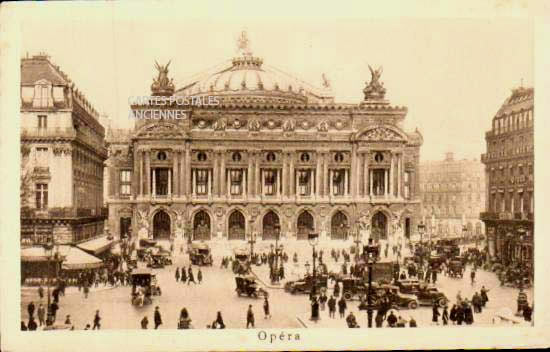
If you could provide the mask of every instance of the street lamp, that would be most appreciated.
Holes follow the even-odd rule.
[[[46,325],[53,325],[53,313],[51,309],[51,295],[50,291],[51,277],[50,272],[51,274],[51,261],[54,260],[57,262],[59,258],[59,249],[55,245],[53,238],[50,237],[44,245],[44,249],[47,259],[47,270],[48,274],[47,281],[47,316]],[[57,279],[57,263],[55,269],[55,279]],[[55,252],[53,251],[55,247]]]
[[[363,246],[363,257],[368,266],[368,281],[367,304],[368,328],[372,328],[373,311],[372,296],[372,272],[373,266],[379,258],[379,246],[373,244],[373,239],[369,237],[368,244],[369,245]]]
[[[467,229],[468,231],[466,224],[464,224],[462,225],[463,239],[463,243],[466,243]]]
[[[271,278],[272,283],[278,283],[279,281],[279,276],[277,270],[278,270],[278,266],[279,248],[278,241],[280,237],[280,225],[278,224],[274,226],[275,234],[275,264],[273,268],[272,267],[273,274]]]
[[[422,252],[420,256],[420,262],[421,268],[423,265],[424,250],[423,245],[423,236],[425,232],[426,227],[424,223],[422,221],[419,225],[418,223],[418,231],[420,235],[420,248]]]
[[[314,233],[310,233],[309,235],[308,233],[308,239],[309,243],[312,247],[313,251],[312,254],[313,262],[312,275],[313,283],[311,291],[311,295],[313,298],[314,294],[315,296],[317,283],[316,280],[316,260],[317,254],[315,248],[318,243],[318,234]]]
[[[525,274],[523,258],[523,242],[526,231],[523,227],[519,227],[517,231],[519,234],[519,245],[520,249],[519,254],[519,260],[520,278],[519,287],[518,287],[520,290],[523,289],[524,279]]]
[[[248,244],[249,242],[251,247],[250,250],[250,263],[252,266],[254,253],[253,251],[253,247],[256,241],[256,234],[255,232],[251,232],[250,234],[250,238],[248,242]]]

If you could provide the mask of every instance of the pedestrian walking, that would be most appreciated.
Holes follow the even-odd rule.
[[[486,303],[489,301],[488,294],[487,294],[489,290],[486,289],[485,286],[482,286],[481,291],[480,289],[481,303],[483,308],[485,308]]]
[[[88,297],[89,291],[89,285],[87,284],[85,284],[83,288],[84,296],[87,300]]]
[[[439,325],[438,320],[438,319],[440,315],[440,311],[439,313],[437,302],[434,301],[432,308],[432,322],[433,322],[437,325]]]
[[[387,322],[389,327],[393,328],[397,322],[397,318],[394,314],[393,310],[391,310],[389,316],[387,318]]]
[[[184,266],[181,269],[181,281],[182,283],[186,283],[187,281],[187,272]]]
[[[319,299],[320,307],[321,311],[324,311],[325,309],[326,303],[328,299],[328,298],[323,290]]]
[[[334,318],[335,318],[336,306],[336,300],[334,295],[330,297],[329,301],[328,299],[329,317]]]
[[[333,291],[333,295],[336,297],[339,297],[340,293],[340,287],[338,282],[335,282]]]
[[[319,313],[319,304],[318,300],[316,296],[313,296],[311,300],[311,316],[310,320],[317,322],[320,318]]]
[[[65,324],[65,325],[69,325],[73,324],[71,322],[70,315],[66,315]]]
[[[38,288],[38,293],[40,300],[42,300],[44,296],[44,290],[42,286],[40,285]]]
[[[264,308],[264,319],[271,318],[269,303],[268,298],[266,295],[264,298],[263,310]]]
[[[443,309],[442,318],[443,325],[448,325],[449,316],[448,309],[447,305],[446,304]]]
[[[175,276],[176,282],[178,282],[180,277],[179,267],[177,267],[175,272]]]
[[[473,285],[475,283],[475,279],[476,273],[474,269],[472,268],[470,275],[471,279],[471,284]]]
[[[464,322],[468,325],[469,325],[473,324],[474,320],[472,308],[471,304],[470,304],[466,301],[465,300],[464,307]]]
[[[38,319],[39,321],[39,325],[41,326],[45,324],[45,309],[42,303],[40,303],[37,312]]]
[[[221,311],[219,311],[218,310],[216,319],[212,325],[219,329],[225,329],[225,325],[221,314]]]
[[[458,305],[454,304],[451,309],[450,312],[449,318],[454,326],[455,322],[456,324],[457,316],[457,306]]]
[[[256,327],[254,325],[254,314],[252,309],[252,305],[249,305],[249,306],[247,313],[246,322],[246,326],[247,330],[251,325],[252,328]]]
[[[339,310],[340,318],[344,318],[346,309],[347,309],[347,304],[345,298],[342,296],[338,302],[338,306]]]
[[[95,330],[97,328],[99,330],[101,326],[100,322],[101,320],[100,313],[99,315],[99,310],[96,310],[96,313],[94,319],[92,330]]]
[[[433,270],[431,274],[432,278],[432,283],[435,284],[437,280],[437,271],[435,270]]]
[[[195,285],[196,283],[194,277],[194,276],[191,266],[190,266],[188,270],[188,282],[187,280],[188,286],[192,281]]]
[[[59,308],[58,304],[55,301],[50,304],[51,322],[52,323],[56,321],[56,315]]]
[[[162,319],[160,311],[158,306],[155,307],[154,317],[155,329],[159,329],[158,328],[162,323]]]
[[[462,325],[462,324],[464,321],[465,314],[464,313],[463,303],[459,304],[457,304],[456,317],[457,326],[458,325]]]
[[[415,319],[413,318],[415,317],[411,317],[411,319],[409,321],[409,327],[413,327],[415,328],[417,327],[417,323]]]
[[[145,317],[141,320],[141,328],[144,329],[148,329],[148,322],[149,324],[147,316],[143,316]]]
[[[203,277],[201,269],[199,267],[197,275],[198,283],[201,284],[202,282]]]
[[[382,328],[384,319],[384,315],[381,311],[377,311],[377,313],[375,319],[375,324],[377,328]]]
[[[33,302],[32,301],[28,304],[27,311],[28,309],[29,318],[32,318],[34,315],[35,310],[35,306]]]
[[[21,331],[27,331],[28,329],[24,321],[21,321]]]

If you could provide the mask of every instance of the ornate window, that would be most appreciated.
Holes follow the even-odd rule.
[[[165,152],[163,151],[161,151],[157,153],[157,159],[162,161],[167,159],[167,156]]]
[[[242,170],[230,170],[230,191],[231,195],[241,195],[242,193],[242,188],[243,174]]]
[[[34,107],[47,107],[53,105],[53,101],[50,93],[51,87],[49,84],[37,84],[35,87],[35,91],[34,95],[33,104]]]
[[[206,195],[208,191],[208,170],[204,169],[197,169],[196,171],[195,169],[196,175],[196,193],[200,195]]]
[[[343,162],[344,158],[344,157],[343,153],[339,152],[337,152],[334,157],[335,162],[339,163]]]
[[[307,162],[311,159],[310,158],[309,154],[304,152],[300,156],[300,160],[303,162]]]
[[[232,156],[232,160],[235,162],[240,162],[242,158],[240,153],[238,152],[234,152]]]
[[[310,195],[311,193],[311,171],[309,170],[299,170],[298,173],[298,181],[299,195],[304,196]]]
[[[121,170],[120,173],[120,194],[124,196],[129,196],[131,192],[131,170]]]
[[[202,152],[199,152],[197,155],[198,162],[199,161],[205,161],[207,160],[207,156],[206,153]]]
[[[37,183],[36,186],[35,191],[36,209],[45,210],[48,208],[48,184],[42,183]]]
[[[275,195],[276,191],[276,178],[277,174],[275,170],[264,170],[264,195]]]
[[[383,161],[384,159],[384,157],[382,153],[378,152],[377,152],[374,157],[375,161],[379,163]]]
[[[41,129],[46,129],[47,127],[47,116],[45,115],[38,115],[38,128]]]
[[[383,169],[374,169],[373,172],[373,192],[375,196],[380,196],[385,194],[385,170]]]
[[[405,199],[409,199],[411,195],[410,196],[411,182],[411,173],[407,171],[404,174],[404,180],[403,195]]]
[[[271,152],[268,152],[266,156],[266,160],[270,162],[272,162],[276,160],[276,158],[275,153]]]
[[[345,193],[345,170],[341,169],[342,170],[334,170],[333,175],[333,195],[338,196],[343,196]]]

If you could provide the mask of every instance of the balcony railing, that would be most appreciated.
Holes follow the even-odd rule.
[[[76,138],[77,135],[76,132],[73,128],[49,128],[27,127],[23,127],[21,131],[21,137],[28,137],[26,138],[35,137],[55,137]]]
[[[46,210],[42,210],[30,208],[21,208],[21,217],[26,218],[71,218],[80,217],[103,216],[108,216],[108,208],[104,207],[100,208],[96,213],[95,209],[80,208],[76,209],[71,207],[57,207],[53,208],[50,208]]]

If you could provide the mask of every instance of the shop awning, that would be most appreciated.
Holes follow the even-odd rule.
[[[78,243],[77,247],[89,253],[96,255],[101,253],[109,249],[115,243],[114,239],[110,239],[106,236],[102,236],[79,244]]]
[[[50,258],[46,255],[45,249],[42,247],[29,247],[27,248],[22,248],[21,251],[21,261],[26,262],[35,262],[46,261]]]
[[[93,269],[101,267],[103,264],[102,260],[91,255],[76,247],[70,247],[68,251],[62,264],[62,269],[67,270]]]

